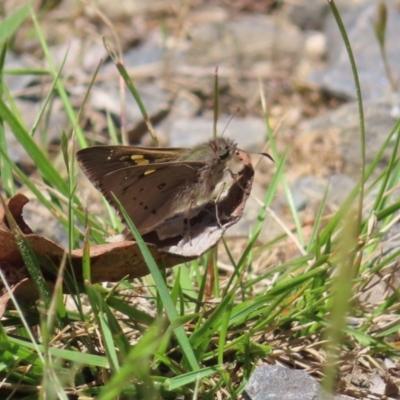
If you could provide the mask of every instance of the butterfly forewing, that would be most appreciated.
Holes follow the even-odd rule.
[[[102,175],[126,167],[152,164],[157,163],[171,162],[177,159],[181,154],[185,153],[188,149],[176,148],[149,148],[125,146],[95,146],[84,149],[77,152],[77,159],[80,165],[86,174],[91,176],[98,175]]]
[[[78,152],[78,160],[85,173],[92,182],[103,194],[110,203],[118,210],[118,205],[115,201],[113,194],[117,197],[136,226],[142,234],[150,231],[160,223],[172,215],[176,211],[188,208],[191,204],[185,204],[186,198],[180,198],[187,188],[197,180],[199,171],[204,167],[205,163],[193,162],[158,162],[154,164],[142,165],[121,163],[121,157],[132,155],[132,151],[128,152],[124,147],[118,147],[113,150],[112,156],[103,151],[102,147],[98,147],[94,153],[82,151]],[[103,163],[105,158],[114,165],[104,167]]]

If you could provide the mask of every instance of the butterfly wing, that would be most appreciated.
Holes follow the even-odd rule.
[[[83,170],[96,188],[100,190],[109,202],[118,210],[118,205],[115,201],[113,194],[117,197],[138,229],[143,234],[150,231],[160,223],[177,211],[189,207],[180,196],[188,186],[196,182],[200,170],[205,167],[205,163],[193,162],[168,162],[145,165],[137,165],[118,168],[119,164],[114,161],[114,169],[99,167],[99,158],[94,157],[78,152],[78,160]]]
[[[94,174],[98,172],[102,175],[125,167],[145,165],[159,163],[170,162],[176,160],[179,156],[187,151],[187,149],[177,148],[152,148],[128,146],[94,146],[78,151],[76,155],[77,159],[83,170]]]

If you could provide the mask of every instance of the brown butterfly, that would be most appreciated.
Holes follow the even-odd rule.
[[[106,198],[110,204],[119,209],[113,195],[117,197],[141,234],[149,233],[162,222],[178,212],[187,212],[201,200],[209,200],[217,184],[222,181],[227,164],[237,149],[237,144],[231,140],[220,137],[207,143],[199,144],[192,149],[180,148],[150,148],[130,146],[95,146],[78,151],[77,158],[80,165],[85,174],[94,185]]]

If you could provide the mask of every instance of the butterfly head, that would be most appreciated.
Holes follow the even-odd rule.
[[[216,156],[216,160],[220,163],[225,163],[229,161],[232,157],[236,150],[237,146],[237,144],[232,140],[220,137],[215,140],[210,141],[210,145],[214,152]]]

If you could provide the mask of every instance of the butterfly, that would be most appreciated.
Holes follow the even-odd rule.
[[[220,137],[198,145],[191,149],[185,148],[153,148],[130,146],[95,146],[84,149],[77,152],[77,159],[84,173],[97,189],[104,195],[108,202],[119,211],[119,207],[114,197],[118,199],[137,228],[142,235],[152,231],[160,224],[170,217],[179,212],[187,212],[200,201],[206,201],[210,199],[216,187],[223,179],[227,164],[237,149],[236,143],[229,139]]]

